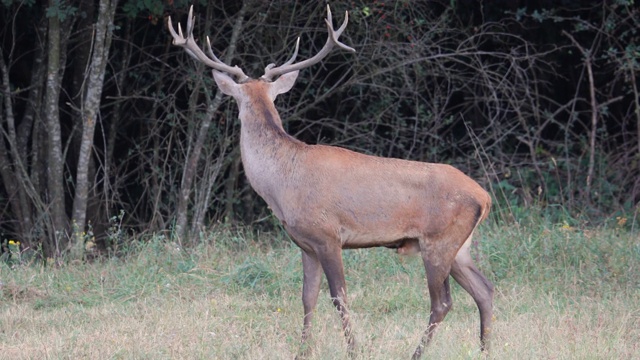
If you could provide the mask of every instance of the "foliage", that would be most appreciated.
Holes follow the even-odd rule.
[[[53,17],[57,17],[61,22],[66,20],[68,18],[75,16],[77,12],[77,7],[72,6],[64,0],[53,0],[51,4],[46,11],[46,17],[50,18]]]

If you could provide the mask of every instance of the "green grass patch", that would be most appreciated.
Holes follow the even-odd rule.
[[[117,256],[99,258],[92,262],[49,266],[0,263],[0,359],[100,358],[105,359],[272,359],[293,358],[298,349],[302,320],[300,251],[281,234],[253,233],[247,229],[222,227],[205,234],[201,246],[186,250],[162,237],[139,240]],[[571,359],[632,358],[640,352],[640,310],[637,299],[640,295],[640,236],[615,227],[588,229],[533,219],[512,226],[484,225],[477,234],[473,252],[480,268],[496,284],[493,359]],[[397,256],[393,250],[379,248],[344,252],[349,301],[360,359],[409,358],[427,325],[429,301],[421,258]],[[479,315],[471,297],[452,281],[454,304],[424,358],[455,359],[479,359]],[[321,293],[314,323],[312,359],[346,358],[346,350],[337,313],[330,301],[325,280]]]

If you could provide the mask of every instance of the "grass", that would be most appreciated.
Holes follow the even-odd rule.
[[[199,247],[186,251],[160,237],[133,244],[124,255],[86,263],[51,267],[0,264],[0,359],[272,359],[293,358],[297,352],[302,320],[300,251],[280,234],[254,234],[245,229],[219,228],[208,233]],[[477,236],[478,246],[474,251],[480,268],[496,284],[494,336],[492,344],[492,359],[632,359],[640,354],[640,243],[638,234],[615,228],[581,229],[538,219],[508,226],[484,225]],[[344,252],[350,305],[358,347],[357,359],[409,359],[427,325],[429,300],[420,258],[400,257],[387,248]],[[478,312],[470,296],[457,285],[452,286],[454,305],[424,357],[443,359],[479,359]],[[329,300],[326,281],[321,292],[313,330],[313,359],[334,359],[347,358],[338,316]]]

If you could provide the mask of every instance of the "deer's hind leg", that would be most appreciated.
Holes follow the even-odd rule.
[[[470,235],[463,247],[458,251],[451,269],[451,274],[456,281],[472,296],[478,307],[480,314],[480,329],[481,349],[488,352],[489,346],[489,341],[493,311],[493,300],[494,286],[477,268],[474,263],[470,254],[469,247],[472,240]]]
[[[428,287],[431,303],[429,324],[421,339],[420,343],[414,353],[411,359],[415,360],[420,358],[424,349],[431,341],[438,326],[443,320],[452,307],[452,301],[450,292],[449,275],[451,267],[451,260],[454,255],[448,255],[435,251],[429,246],[421,246],[421,251],[426,272]]]

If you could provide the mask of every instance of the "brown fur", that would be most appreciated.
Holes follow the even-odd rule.
[[[238,104],[241,123],[241,155],[246,174],[253,188],[266,202],[302,251],[304,276],[303,285],[304,324],[303,331],[303,346],[310,334],[311,319],[316,305],[322,271],[328,279],[331,296],[341,316],[349,348],[353,350],[354,343],[346,302],[346,289],[341,253],[342,249],[384,246],[395,248],[399,254],[421,253],[426,270],[431,301],[431,314],[429,325],[413,358],[419,358],[437,326],[452,306],[448,279],[450,274],[470,293],[478,305],[481,317],[481,340],[483,348],[487,348],[492,312],[493,285],[475,268],[469,253],[469,245],[473,231],[489,213],[491,200],[487,192],[466,175],[451,166],[371,156],[332,146],[304,144],[285,133],[273,102],[276,96],[289,90],[297,77],[297,72],[283,75],[273,82],[254,80],[238,84],[222,73],[214,71],[216,82],[223,92],[234,97]]]

